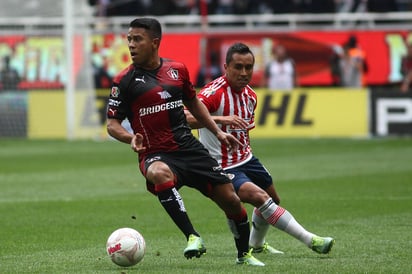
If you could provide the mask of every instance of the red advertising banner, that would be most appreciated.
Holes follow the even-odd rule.
[[[193,82],[197,81],[196,76],[202,64],[201,60],[215,52],[219,58],[219,63],[223,65],[226,50],[232,43],[240,41],[249,45],[255,54],[256,60],[255,72],[252,85],[260,86],[265,65],[271,59],[271,49],[273,45],[279,43],[285,46],[289,54],[295,60],[300,85],[307,86],[328,86],[332,84],[332,79],[330,71],[330,59],[335,49],[345,43],[352,34],[357,37],[359,47],[364,51],[368,67],[365,79],[367,85],[381,85],[399,82],[402,77],[400,70],[401,59],[406,53],[406,47],[407,41],[412,41],[412,32],[403,31],[379,30],[368,31],[308,31],[261,33],[241,33],[207,34],[206,53],[201,50],[202,33],[185,33],[177,34],[165,33],[160,49],[161,56],[184,62],[187,66]],[[67,80],[67,76],[64,71],[65,58],[62,37],[38,36],[23,36],[0,36],[0,58],[10,56],[11,60],[10,65],[16,69],[22,80],[19,85],[19,89],[53,89],[63,87]],[[111,78],[130,62],[125,35],[112,33],[110,34],[97,34],[92,36],[90,48],[96,88],[106,88],[110,83]],[[84,40],[81,36],[74,39],[75,57],[74,63],[76,76],[80,74],[84,65]]]
[[[67,75],[64,68],[65,64],[65,57],[63,39],[59,36],[0,36],[0,50],[1,66],[4,67],[3,58],[7,55],[10,59],[10,67],[17,71],[20,77],[20,81],[18,85],[18,89],[49,89],[62,88],[67,79]],[[74,66],[76,77],[79,73],[83,65],[84,41],[82,37],[78,36],[73,41],[75,50],[74,55]]]
[[[65,72],[65,61],[64,46],[62,37],[58,36],[16,36],[0,36],[0,62],[6,56],[10,57],[10,66],[16,70],[21,79],[18,88],[22,90],[33,89],[50,89],[63,88],[67,80],[67,76]],[[111,78],[130,63],[130,58],[127,46],[127,41],[125,35],[110,33],[112,34],[92,35],[91,40],[92,45],[90,47],[94,78],[96,88],[104,88],[110,85]],[[160,51],[161,56],[178,60],[183,62],[188,66],[189,72],[194,78],[199,68],[199,56],[200,34],[166,34],[163,39]],[[84,65],[84,54],[89,51],[85,48],[84,39],[80,36],[76,36],[74,40],[74,64],[76,77],[81,73]],[[5,65],[1,62],[1,68]],[[2,88],[0,81],[0,91]]]
[[[404,31],[383,31],[355,31],[351,32],[345,31],[302,31],[282,33],[268,33],[238,34],[210,35],[208,41],[208,50],[219,52],[223,61],[224,59],[224,54],[228,46],[235,42],[242,42],[251,47],[256,56],[256,62],[254,79],[252,84],[259,85],[265,66],[271,57],[271,50],[273,45],[281,44],[286,48],[289,56],[295,60],[300,85],[310,86],[325,85],[331,85],[332,81],[330,63],[334,50],[343,46],[348,40],[350,36],[356,37],[359,47],[363,50],[368,67],[368,71],[365,75],[365,81],[366,85],[380,85],[399,82],[402,78],[400,67],[401,59],[406,53],[407,49],[406,46],[408,41],[412,42],[412,33]]]
[[[95,70],[99,70],[103,77],[106,72],[111,78],[128,65],[130,64],[130,58],[128,49],[126,36],[117,34],[106,34],[104,35],[94,35],[92,38],[92,60]],[[194,79],[199,68],[200,48],[200,40],[201,34],[164,34],[162,40],[159,52],[160,56],[185,63],[188,68],[191,78]],[[107,82],[103,80],[102,82],[96,81],[96,88],[102,88],[106,87]]]

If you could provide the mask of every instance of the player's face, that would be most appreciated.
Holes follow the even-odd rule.
[[[251,80],[253,72],[254,63],[254,59],[251,53],[243,54],[234,53],[232,59],[232,61],[228,64],[224,64],[226,71],[226,76],[230,86],[236,91],[240,91],[246,86],[248,85]]]
[[[277,47],[276,45],[273,51],[273,54],[276,58],[277,59],[281,61],[285,59],[286,55],[286,49],[282,46],[278,45]]]
[[[156,37],[154,40],[144,28],[130,28],[127,35],[128,45],[131,57],[133,63],[144,68],[152,68],[154,62],[155,62],[157,55],[157,51],[160,41]]]

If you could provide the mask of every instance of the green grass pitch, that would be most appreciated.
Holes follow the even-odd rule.
[[[235,247],[223,214],[215,205],[192,189],[182,188],[182,195],[193,223],[204,239],[208,250],[207,254],[199,259],[186,260],[182,253],[187,242],[163,210],[155,197],[146,192],[144,182],[137,168],[136,156],[127,145],[112,141],[48,141],[0,140],[0,273],[226,273],[411,273],[412,221],[412,138],[366,140],[344,139],[266,139],[253,141],[254,152],[271,172],[282,199],[281,203],[308,230],[323,236],[335,236],[336,243],[330,255],[318,255],[287,234],[274,228],[270,229],[267,238],[272,245],[284,251],[284,255],[257,255],[267,266],[260,268],[235,265]],[[145,237],[147,249],[144,261],[130,268],[121,268],[112,263],[106,254],[105,243],[111,232],[119,227],[131,227],[140,231]],[[247,206],[249,214],[253,208]]]

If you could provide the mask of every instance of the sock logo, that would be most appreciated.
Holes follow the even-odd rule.
[[[254,229],[258,230],[257,226],[256,226],[255,222],[252,221],[252,225]]]
[[[173,188],[173,192],[176,198],[177,203],[178,201],[180,211],[182,212],[186,212],[186,210],[182,199],[179,193],[176,189],[177,188]]]

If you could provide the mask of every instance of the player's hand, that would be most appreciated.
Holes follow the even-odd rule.
[[[141,153],[145,151],[146,149],[147,148],[143,146],[143,135],[136,133],[133,137],[131,141],[131,146],[132,150],[138,153]]]
[[[243,144],[232,135],[231,134],[220,131],[216,136],[220,142],[224,144],[228,147],[229,151],[232,151],[237,150],[240,145],[242,145]]]
[[[228,116],[223,116],[220,122],[224,125],[229,125],[233,130],[233,128],[240,129],[247,129],[248,125],[248,122],[236,115],[232,115]]]

